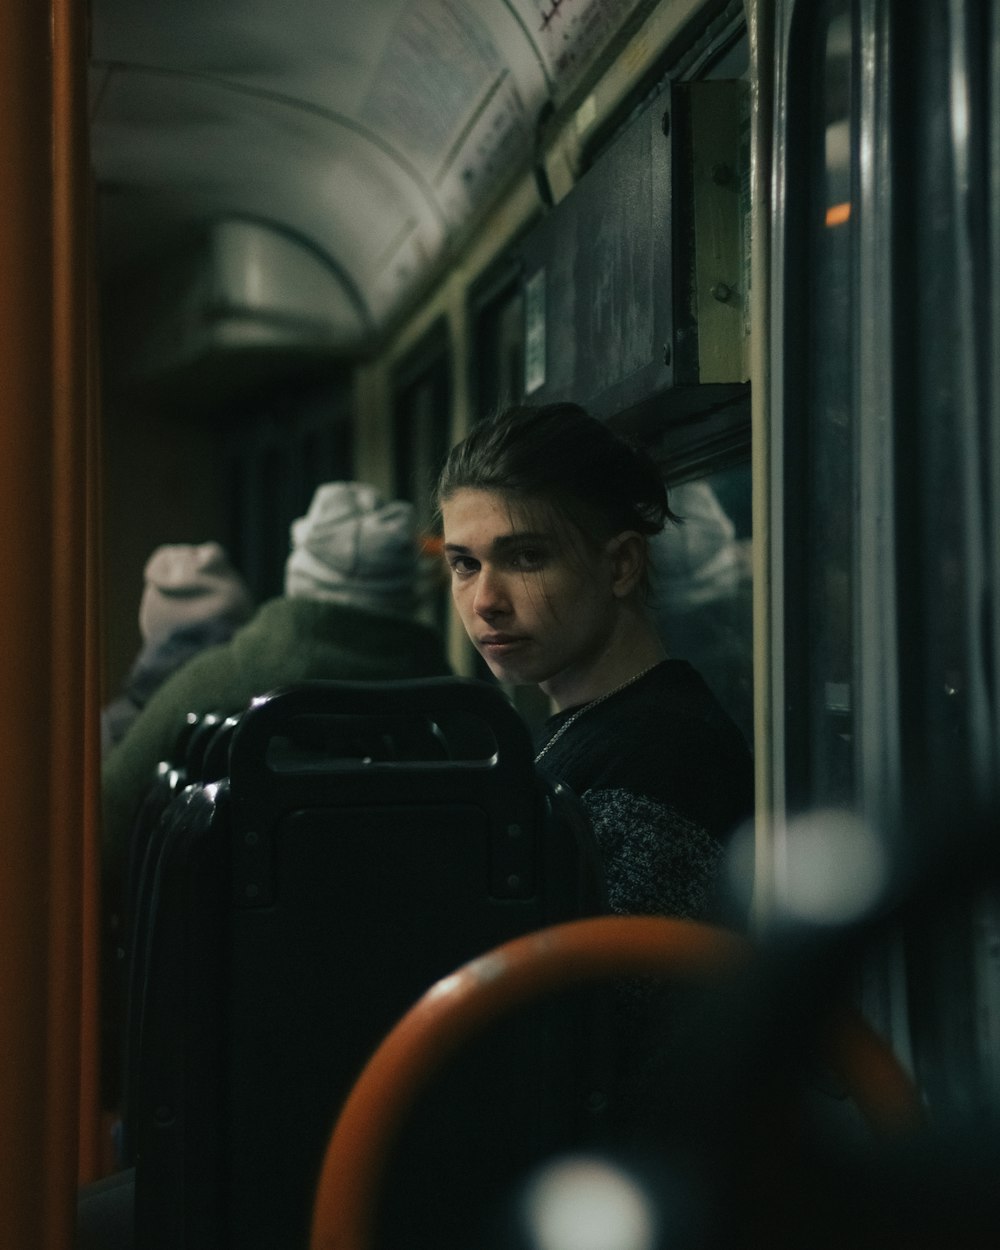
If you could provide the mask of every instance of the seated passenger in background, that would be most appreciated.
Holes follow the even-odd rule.
[[[253,602],[246,585],[231,564],[225,550],[216,541],[198,545],[166,545],[158,547],[149,558],[144,569],[144,589],[139,606],[139,627],[144,644],[127,676],[120,695],[101,711],[102,756],[119,742],[155,691],[170,675],[205,647],[227,642],[235,630],[248,621],[253,613]]]
[[[587,805],[607,868],[610,905],[616,912],[710,918],[714,908],[717,871],[727,836],[752,813],[752,759],[742,735],[690,663],[667,655],[646,604],[650,537],[674,518],[660,474],[650,460],[574,404],[555,404],[538,408],[518,407],[480,424],[451,453],[438,481],[437,502],[443,517],[445,558],[451,570],[453,598],[468,635],[497,678],[513,684],[538,683],[555,710],[538,734],[536,763],[551,779],[567,783]]]
[[[286,684],[312,679],[391,680],[449,674],[439,634],[413,618],[418,557],[412,505],[402,501],[386,502],[371,485],[337,481],[318,487],[307,514],[291,524],[292,551],[286,563],[285,594],[262,604],[251,621],[224,644],[204,651],[172,676],[150,700],[121,744],[111,752],[102,769],[104,871],[112,892],[120,881],[131,820],[160,760],[168,756],[187,712],[231,714],[245,709],[252,698]]]

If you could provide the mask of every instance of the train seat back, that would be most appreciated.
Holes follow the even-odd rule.
[[[205,1187],[218,1179],[221,1157],[222,1129],[219,1097],[222,1081],[224,1019],[219,1000],[225,980],[223,891],[227,849],[224,825],[225,782],[187,785],[165,810],[147,859],[148,878],[130,972],[122,1133],[125,1160],[135,1165],[135,1245],[159,1248],[222,1244],[219,1207]]]
[[[128,1057],[134,1047],[125,1005],[131,998],[130,982],[143,963],[144,952],[136,947],[144,941],[151,885],[161,846],[166,811],[188,783],[187,767],[188,749],[202,719],[197,713],[187,713],[168,756],[159,762],[141,799],[129,828],[121,893],[117,898],[108,897],[108,935],[102,972],[102,1048],[105,1066],[106,1106],[118,1108],[123,1117],[121,1134],[117,1148],[118,1161],[124,1165],[134,1162],[127,1129],[128,1081],[121,1078],[128,1069]]]
[[[222,779],[228,770],[228,749],[238,716],[223,718],[218,712],[205,714],[188,713],[169,758],[160,762],[139,806],[130,830],[120,925],[122,947],[119,960],[130,976],[142,965],[144,954],[140,948],[148,931],[147,921],[156,869],[165,834],[177,817],[169,811],[188,786]]]
[[[151,914],[145,985],[135,991],[142,1015],[137,1098],[137,1242],[148,1247],[305,1245],[314,1187],[326,1140],[341,1103],[378,1040],[430,985],[475,956],[527,931],[604,910],[603,880],[588,826],[573,798],[544,784],[535,773],[527,730],[499,690],[482,682],[442,678],[384,684],[312,682],[255,700],[232,733],[228,781],[190,788],[186,813],[165,835]],[[532,1114],[546,1121],[579,1111],[566,1043],[575,1026],[569,1015],[561,1025],[550,1016],[530,1034],[500,1039],[508,1060],[536,1074],[509,1078],[492,1129],[530,1138]],[[430,1170],[466,1152],[465,1095],[483,1081],[481,1069],[461,1074],[445,1114],[426,1129],[411,1183],[435,1183]]]
[[[229,755],[232,738],[242,714],[228,715],[217,724],[205,748],[199,771],[198,781],[205,783],[220,781],[227,776]]]
[[[187,713],[179,729],[173,746],[167,758],[159,762],[135,814],[129,832],[124,892],[122,900],[124,931],[127,938],[136,915],[137,901],[147,853],[147,842],[154,834],[163,813],[170,802],[187,784],[187,760],[190,743],[197,732],[202,718],[197,713]]]
[[[189,877],[195,876],[189,857],[218,849],[204,846],[214,814],[214,791],[207,792],[200,783],[186,784],[164,802],[155,822],[145,831],[141,869],[137,877],[128,932],[120,1116],[119,1158],[123,1166],[135,1165],[138,1148],[143,1063],[142,1034],[152,995],[161,992],[169,996],[181,962],[177,949],[179,925],[163,926],[162,917],[168,913],[182,917],[189,907],[183,894]],[[164,1014],[162,1007],[153,1007],[154,1017]]]

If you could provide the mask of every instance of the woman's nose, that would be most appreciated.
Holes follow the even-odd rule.
[[[473,603],[474,611],[485,620],[494,617],[505,611],[508,605],[502,576],[491,570],[481,569],[476,584],[476,591]]]

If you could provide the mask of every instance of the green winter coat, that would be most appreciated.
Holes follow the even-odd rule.
[[[263,604],[250,622],[224,644],[205,649],[176,672],[153,695],[120,743],[109,753],[102,770],[104,870],[110,886],[121,880],[129,826],[160,761],[169,757],[187,713],[218,712],[227,715],[244,710],[253,697],[290,683],[311,679],[388,680],[444,675],[450,672],[439,636],[430,628],[409,618],[313,600],[280,597]]]

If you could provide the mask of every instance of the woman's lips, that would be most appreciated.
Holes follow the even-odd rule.
[[[479,645],[484,654],[499,656],[505,655],[523,645],[528,640],[524,637],[501,634],[483,636],[479,641]]]

